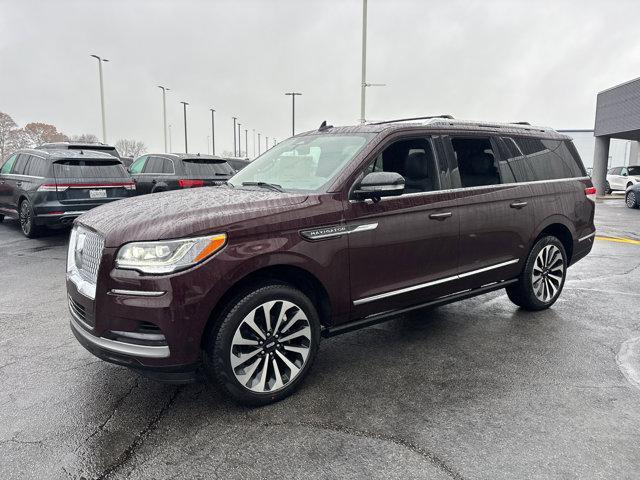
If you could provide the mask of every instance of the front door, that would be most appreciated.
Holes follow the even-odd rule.
[[[151,192],[147,187],[149,186],[145,175],[143,171],[147,162],[148,156],[144,155],[135,160],[132,164],[128,169],[136,185],[136,194],[139,195]]]
[[[13,192],[12,178],[10,175],[13,166],[17,158],[18,154],[14,154],[8,158],[0,168],[0,210],[5,211],[11,209],[10,205]]]
[[[405,192],[402,196],[384,198],[377,202],[370,200],[347,200],[345,209],[350,255],[350,279],[353,317],[357,318],[379,312],[420,304],[456,291],[459,226],[459,216],[455,205],[456,201],[451,192],[440,192],[442,183],[441,172],[433,147],[434,140],[426,137],[396,140],[374,156],[363,174],[373,171],[394,171],[405,177]]]

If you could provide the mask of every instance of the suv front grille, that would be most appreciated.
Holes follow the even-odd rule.
[[[81,277],[92,284],[96,284],[98,271],[104,246],[104,239],[99,235],[86,229],[79,229],[76,250],[76,266]],[[84,240],[80,239],[84,235]]]

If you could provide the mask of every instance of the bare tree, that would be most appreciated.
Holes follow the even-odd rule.
[[[122,156],[135,158],[141,155],[147,151],[147,146],[143,142],[132,139],[122,139],[116,142],[115,146],[118,151]]]
[[[81,134],[79,135],[72,135],[71,137],[71,141],[75,142],[88,143],[98,143],[99,141],[98,137],[96,135],[92,134]]]
[[[18,150],[26,148],[32,148],[33,146],[32,139],[29,133],[25,129],[19,128],[21,129],[14,129],[9,133],[7,147],[9,151],[6,153],[12,153]]]
[[[45,143],[64,141],[68,141],[68,137],[57,130],[55,126],[50,124],[39,122],[31,122],[25,126],[25,130],[29,135],[31,139],[31,142],[35,147]]]
[[[10,153],[9,148],[11,133],[18,126],[15,122],[11,117],[11,116],[3,112],[0,112],[0,160]]]

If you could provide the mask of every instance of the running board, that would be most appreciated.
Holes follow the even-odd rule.
[[[428,307],[439,306],[447,304],[504,288],[509,285],[516,283],[518,279],[513,279],[494,283],[473,290],[469,290],[442,297],[432,301],[404,308],[371,315],[354,321],[339,325],[325,328],[322,331],[322,337],[327,338],[346,333],[377,324],[390,320],[394,317],[412,311]]]

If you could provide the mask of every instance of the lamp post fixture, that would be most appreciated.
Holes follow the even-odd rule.
[[[233,119],[234,125],[233,125],[234,143],[234,153],[233,155],[235,158],[237,150],[236,141],[236,125],[237,117],[232,117]]]
[[[188,153],[188,146],[187,127],[187,113],[186,115],[187,109],[187,105],[190,105],[186,102],[182,101],[179,103],[183,104],[184,120],[184,135],[185,149],[185,153]]]
[[[215,155],[215,126],[214,117],[215,109],[210,108],[211,114],[211,131],[212,151],[212,155]]]
[[[291,96],[292,98],[292,136],[296,135],[295,134],[295,97],[300,95],[301,97],[302,93],[296,92],[289,92],[284,94],[287,96]]]
[[[99,75],[100,94],[101,106],[102,127],[103,141],[105,143],[107,143],[106,123],[105,106],[104,94],[103,75],[102,66],[103,62],[108,62],[109,60],[93,54],[89,56],[98,59]]]
[[[164,86],[157,86],[162,90],[163,112],[163,128],[164,144],[164,148],[165,154],[167,151],[167,128],[166,105],[166,92],[171,90],[170,89]]]

